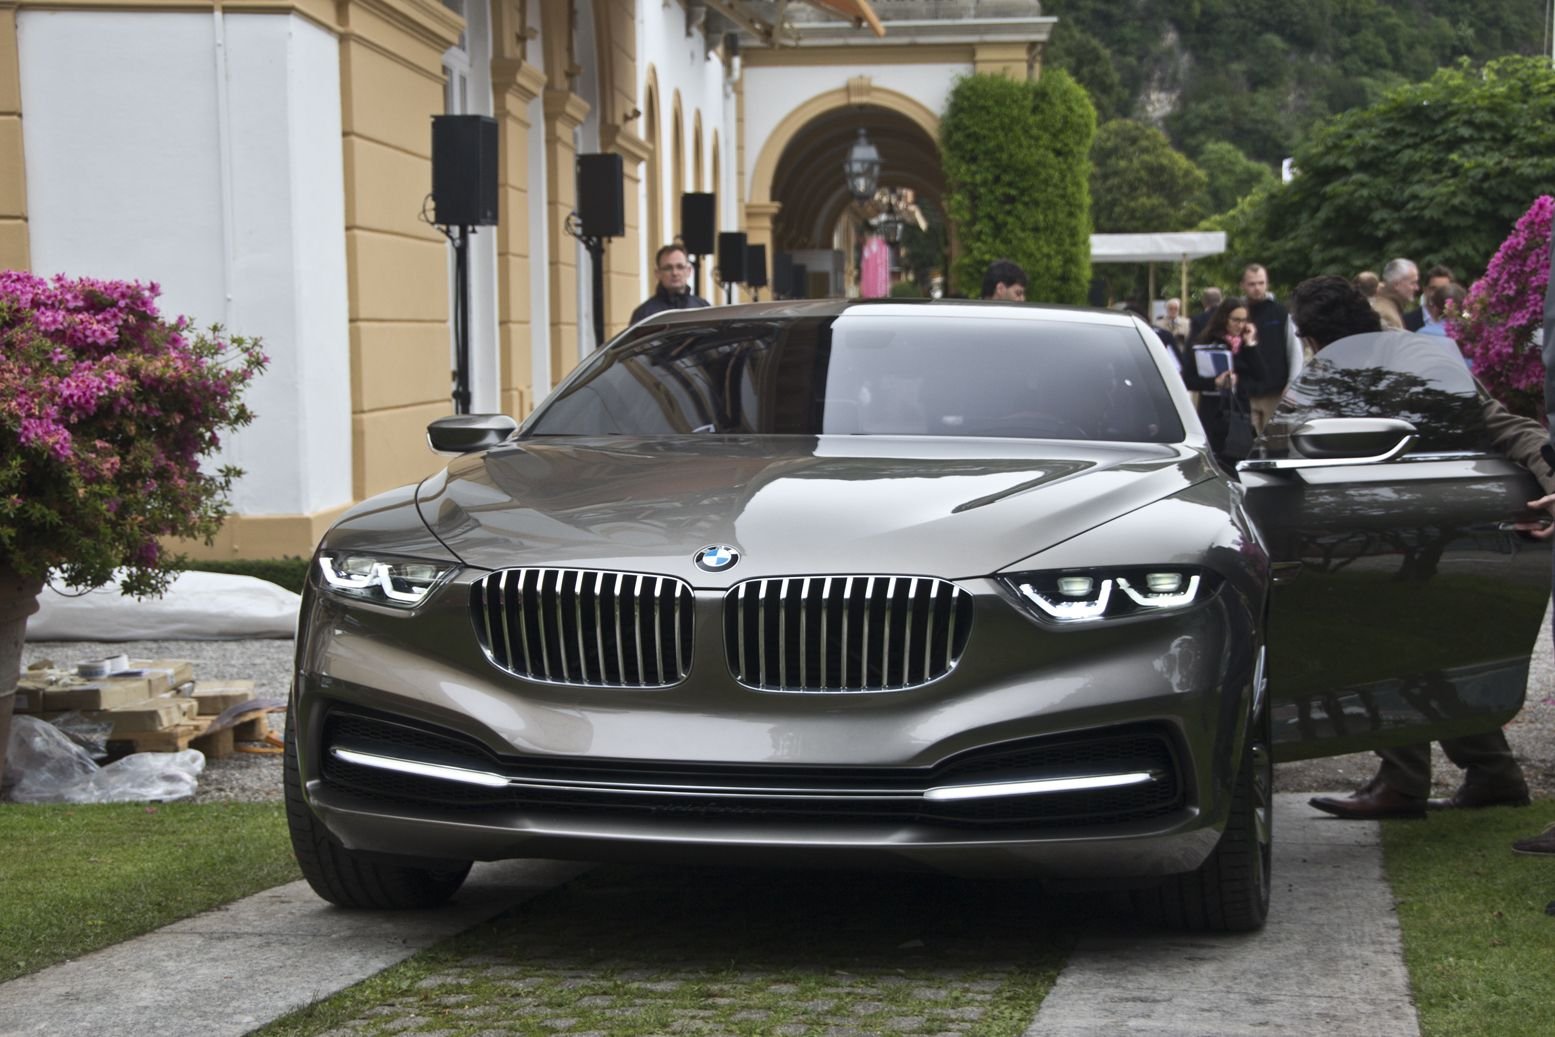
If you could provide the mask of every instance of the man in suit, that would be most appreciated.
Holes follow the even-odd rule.
[[[1429,743],[1380,750],[1381,763],[1375,776],[1349,797],[1316,797],[1309,801],[1314,808],[1347,819],[1421,818],[1429,808],[1475,808],[1504,805],[1521,806],[1530,803],[1528,785],[1501,729],[1445,740],[1440,743],[1450,760],[1464,770],[1464,781],[1451,797],[1430,800],[1431,756]],[[1379,317],[1364,295],[1344,278],[1329,276],[1302,281],[1292,296],[1293,317],[1304,338],[1316,352],[1342,337],[1383,330]],[[1511,413],[1499,402],[1485,396],[1481,412],[1492,447],[1530,470],[1548,495],[1529,507],[1555,515],[1555,451],[1547,457],[1548,435],[1538,423]],[[1529,527],[1530,536],[1547,540],[1555,530],[1553,526]],[[1551,838],[1551,850],[1555,853],[1555,837]]]

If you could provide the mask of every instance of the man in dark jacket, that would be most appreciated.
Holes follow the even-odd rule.
[[[689,282],[691,268],[686,250],[680,244],[670,244],[660,248],[654,257],[658,285],[654,294],[632,312],[631,323],[635,324],[648,317],[666,310],[708,307],[710,303],[691,292]]]
[[[1240,288],[1248,309],[1248,321],[1256,328],[1256,341],[1264,376],[1256,383],[1248,386],[1249,403],[1255,431],[1261,431],[1273,413],[1293,373],[1291,359],[1296,349],[1288,315],[1284,307],[1269,294],[1267,270],[1258,264],[1251,264],[1245,268]]]
[[[1465,770],[1464,782],[1452,797],[1429,801],[1431,758],[1429,743],[1379,750],[1382,763],[1374,777],[1349,797],[1314,797],[1309,803],[1318,809],[1346,819],[1373,819],[1393,817],[1424,817],[1427,808],[1472,808],[1502,805],[1527,805],[1530,801],[1528,785],[1501,729],[1440,741],[1449,760]],[[1382,330],[1380,318],[1362,293],[1342,277],[1327,276],[1309,279],[1296,288],[1292,301],[1295,320],[1304,338],[1318,351],[1340,338]],[[1544,455],[1547,434],[1538,423],[1514,414],[1485,394],[1481,411],[1492,447],[1530,471],[1549,495],[1528,507],[1545,512],[1555,510],[1555,470]],[[1552,533],[1548,526],[1527,530],[1535,538],[1547,539]]]

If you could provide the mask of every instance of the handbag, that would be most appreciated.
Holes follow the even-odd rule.
[[[1237,393],[1231,392],[1229,405],[1226,409],[1227,429],[1224,443],[1221,450],[1222,456],[1235,460],[1246,459],[1252,452],[1256,436],[1253,427],[1249,410]]]

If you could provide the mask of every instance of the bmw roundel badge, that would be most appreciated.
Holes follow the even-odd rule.
[[[698,568],[710,572],[721,572],[730,568],[738,562],[740,556],[738,550],[732,546],[719,544],[708,546],[698,551],[694,556],[694,561]]]

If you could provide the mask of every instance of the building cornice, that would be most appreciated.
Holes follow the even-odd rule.
[[[775,55],[812,47],[846,47],[854,50],[925,45],[972,45],[988,43],[1047,43],[1059,18],[1052,16],[1033,17],[893,20],[883,22],[888,32],[883,38],[860,33],[844,25],[821,23],[797,24],[785,29],[784,42],[792,44],[765,52]],[[763,51],[764,42],[754,34],[743,31],[740,35],[742,59],[747,62]]]
[[[493,89],[499,96],[504,93],[513,94],[522,102],[526,103],[544,94],[547,81],[544,72],[535,65],[521,59],[497,58],[491,62]]]

